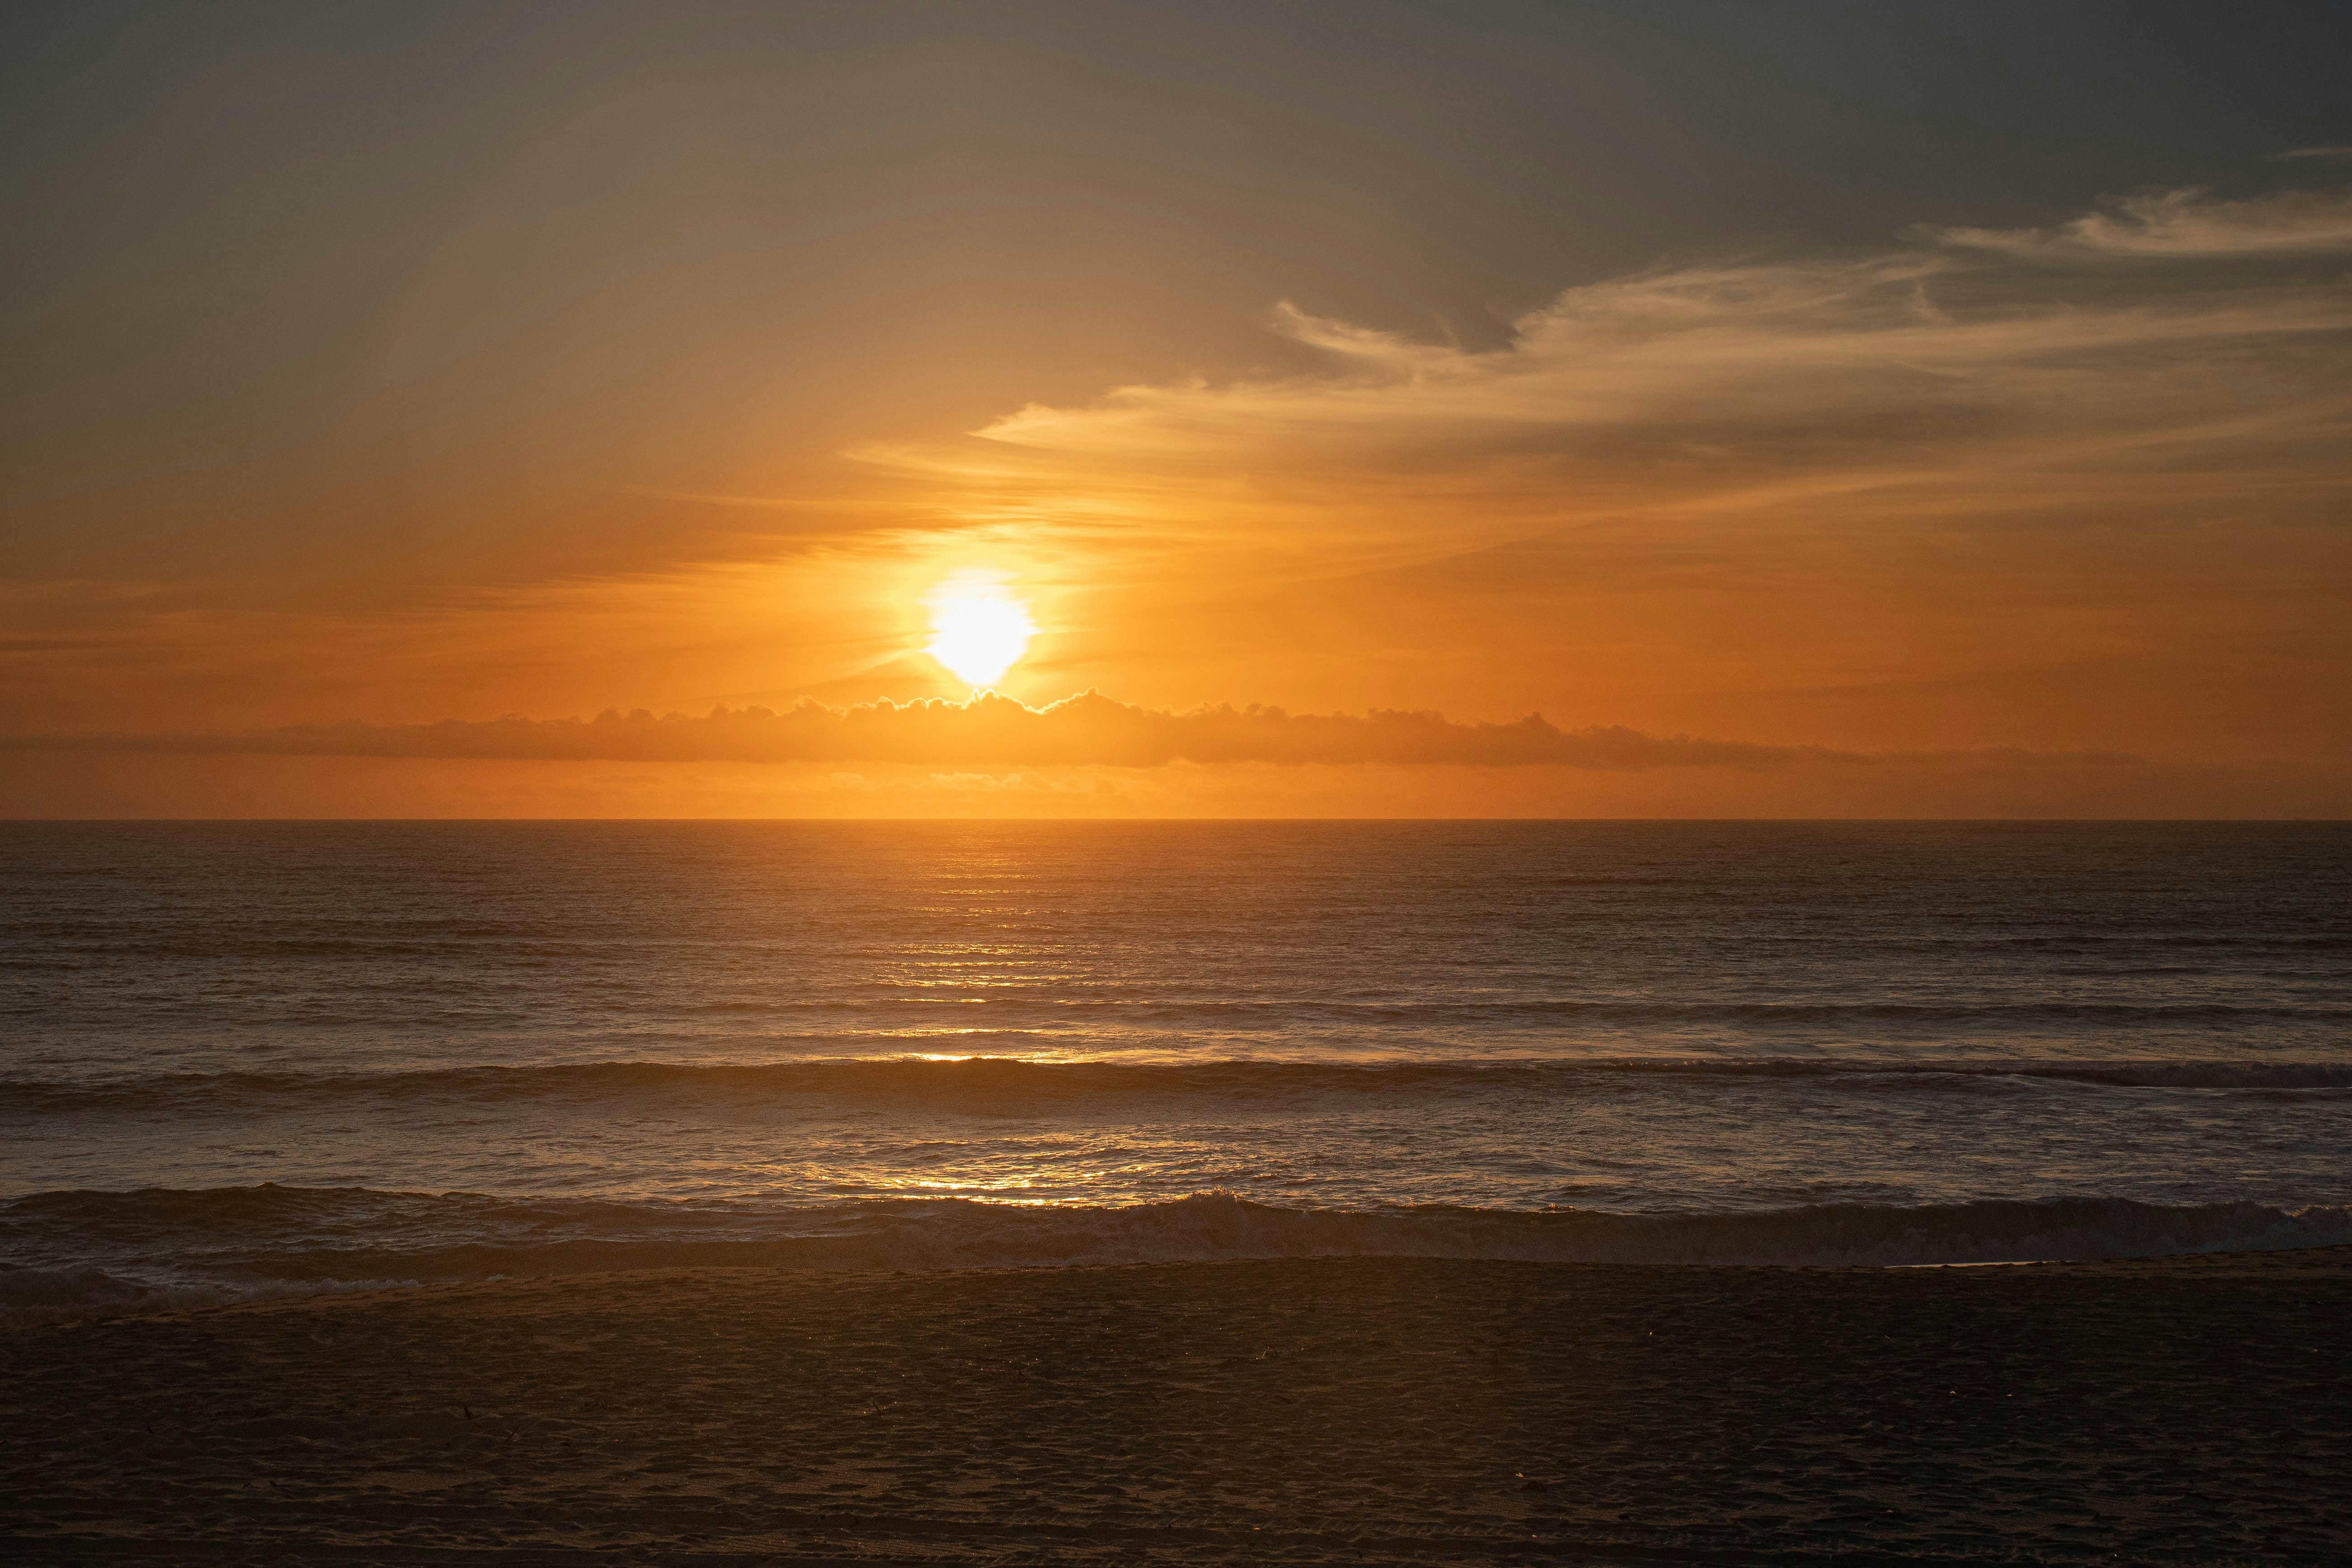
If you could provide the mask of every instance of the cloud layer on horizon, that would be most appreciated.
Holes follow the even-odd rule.
[[[1536,714],[1510,723],[1455,722],[1434,711],[1375,710],[1363,714],[1293,714],[1277,708],[1214,706],[1179,711],[1129,705],[1090,691],[1038,708],[987,692],[965,701],[879,702],[840,708],[806,700],[785,710],[718,707],[704,716],[608,710],[593,719],[457,721],[404,726],[352,722],[280,726],[235,734],[119,734],[0,738],[0,746],[22,750],[91,750],[136,752],[583,762],[879,763],[949,765],[1158,767],[1174,763],[1510,767],[1544,765],[1620,772],[1683,767],[1784,768],[1803,763],[1940,763],[2002,766],[2121,766],[2137,759],[2106,751],[2057,753],[2010,750],[1878,753],[1651,734],[1617,725],[1563,731]]]

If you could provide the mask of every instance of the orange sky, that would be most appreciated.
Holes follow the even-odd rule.
[[[1770,108],[1794,89],[1762,66],[1606,27],[1538,37],[1558,77],[1618,83],[1565,113],[1478,96],[1533,68],[1507,36],[1415,66],[1412,9],[1345,68],[1217,65],[1248,13],[1208,7],[1183,39],[1107,30],[1055,43],[1044,5],[1016,27],[884,42],[845,22],[822,36],[656,37],[525,7],[500,66],[457,13],[412,37],[299,37],[294,12],[188,55],[122,31],[72,36],[135,113],[129,132],[57,132],[26,201],[59,213],[54,277],[30,295],[0,567],[0,814],[39,816],[1102,815],[2342,816],[2352,802],[2345,525],[2352,492],[2352,151],[2237,106],[2254,153],[2154,160],[2127,189],[2050,155],[2004,200],[1991,167],[1885,189],[1807,142],[1848,204],[1700,202],[1744,168],[1743,126],[1684,80],[1709,60]],[[1011,740],[931,720],[916,741],[764,739],[730,753],[702,729],[494,731],[483,721],[964,697],[923,648],[929,595],[978,573],[1025,604],[1040,633],[998,689],[1034,708],[1099,690]],[[1122,750],[1129,711],[1255,704],[1301,713],[1433,710],[1451,738],[1373,755],[1354,730],[1166,728],[1169,755]],[[406,99],[342,103],[334,74],[447,90],[430,135]],[[1473,730],[1540,712],[1561,741],[1504,755]],[[1559,139],[1557,170],[1478,154],[1538,131]],[[1422,69],[1433,97],[1418,116],[1386,106],[1381,82]],[[1681,101],[1629,90],[1611,67],[1683,80]],[[191,136],[210,207],[168,184]]]

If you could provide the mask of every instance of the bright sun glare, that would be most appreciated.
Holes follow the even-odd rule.
[[[942,584],[929,601],[933,638],[925,650],[961,679],[974,687],[984,687],[998,679],[1022,657],[1035,629],[1025,605],[1000,584],[983,578],[960,577]]]

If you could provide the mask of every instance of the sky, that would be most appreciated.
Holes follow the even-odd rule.
[[[2352,104],[2340,84],[2352,21],[2340,5],[1772,0],[612,3],[16,3],[0,30],[0,815],[24,816],[2340,816],[2352,810]],[[933,655],[936,618],[982,606],[1034,629],[985,696]]]

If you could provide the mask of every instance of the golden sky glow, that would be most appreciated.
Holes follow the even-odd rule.
[[[1143,13],[1047,5],[793,16],[683,5],[658,19],[554,11],[490,48],[496,5],[371,32],[299,8],[179,47],[67,17],[26,58],[82,61],[26,176],[50,217],[26,255],[0,540],[0,812],[118,815],[2336,815],[2351,807],[2352,144],[2331,85],[2269,46],[2238,58],[2147,21],[2129,37],[2206,97],[2145,104],[2093,41],[2013,17],[1982,48],[2064,68],[2042,90],[1979,74],[1914,16],[1766,27],[1743,9],[1496,5],[1474,26],[1370,0],[1340,16],[1213,5]],[[967,700],[980,688],[1041,716],[876,707]]]

